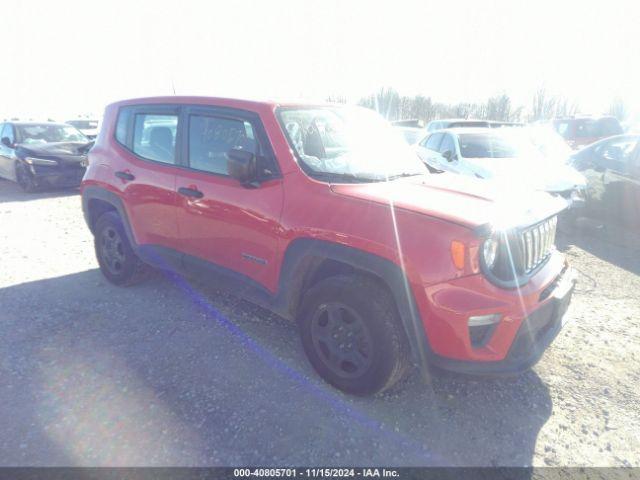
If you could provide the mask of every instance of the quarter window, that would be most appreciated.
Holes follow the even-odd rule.
[[[126,145],[127,139],[128,124],[131,114],[131,110],[128,108],[124,108],[119,111],[116,127],[116,134],[115,132],[116,139],[120,144]]]
[[[192,114],[189,118],[189,166],[194,169],[223,175],[227,175],[227,152],[233,148],[240,148],[250,151],[254,154],[258,153],[253,127],[249,122],[243,120]]]
[[[426,141],[425,146],[426,148],[434,151],[438,151],[439,146],[441,142],[443,135],[442,133],[433,133]]]
[[[136,114],[134,122],[134,132],[132,149],[134,153],[144,158],[159,162],[170,164],[175,164],[175,148],[178,119],[178,115],[160,114]]]

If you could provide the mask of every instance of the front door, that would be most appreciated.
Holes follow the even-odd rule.
[[[282,183],[273,154],[258,115],[254,113],[225,108],[203,107],[189,107],[184,113],[183,137],[184,141],[183,155],[186,167],[177,176],[177,190],[179,197],[178,223],[182,250],[187,254],[184,260],[187,267],[200,268],[204,259],[212,267],[221,267],[225,273],[234,272],[250,279],[271,291],[276,291],[279,259],[280,216],[283,202],[283,192]],[[265,178],[259,185],[244,186],[227,174],[227,151],[238,147],[251,151],[257,155]]]

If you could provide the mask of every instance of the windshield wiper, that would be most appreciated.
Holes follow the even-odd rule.
[[[316,172],[311,175],[316,178],[331,182],[332,181],[344,181],[348,183],[369,183],[379,181],[379,180],[373,178],[365,177],[360,177],[353,174],[347,173]]]

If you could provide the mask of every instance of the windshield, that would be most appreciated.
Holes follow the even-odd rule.
[[[69,125],[43,124],[34,124],[30,125],[16,125],[18,135],[19,143],[28,144],[67,142],[88,142],[87,137],[74,127]]]
[[[98,126],[98,121],[88,120],[74,120],[66,122],[69,124],[79,129],[96,129]]]
[[[541,154],[546,157],[565,160],[574,153],[573,151],[562,137],[552,128],[548,126],[535,126],[522,129],[522,134],[531,141],[535,148],[539,150]]]
[[[399,177],[424,174],[429,173],[415,153],[403,139],[402,135],[377,114],[367,109],[356,107],[340,107],[336,108],[316,108],[280,109],[279,116],[291,146],[306,172],[314,177],[332,177],[337,180],[368,181],[382,181]]]
[[[460,147],[460,153],[463,158],[503,158],[518,157],[537,153],[531,143],[524,140],[517,135],[501,133],[491,132],[489,133],[467,133],[458,135]]]

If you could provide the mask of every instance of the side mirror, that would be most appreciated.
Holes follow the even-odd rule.
[[[232,148],[227,154],[227,170],[229,175],[239,181],[241,184],[249,186],[257,186],[257,175],[256,156],[250,151],[238,148]]]
[[[453,161],[455,159],[455,155],[452,151],[448,150],[442,153],[442,157],[443,157],[449,162]]]
[[[9,148],[13,148],[14,146],[10,139],[8,137],[4,137],[1,139],[1,143],[4,145]]]

